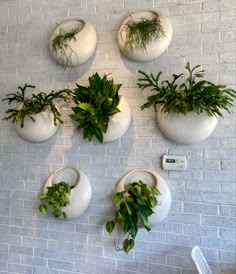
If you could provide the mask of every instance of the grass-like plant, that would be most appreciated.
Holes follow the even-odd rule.
[[[96,73],[89,77],[89,86],[85,87],[77,84],[77,87],[74,91],[72,99],[77,104],[72,109],[74,113],[70,115],[71,119],[79,123],[78,128],[84,128],[84,139],[91,141],[94,136],[102,143],[103,141],[103,135],[107,130],[110,117],[120,111],[117,107],[119,100],[118,92],[122,84],[114,84],[112,79],[108,79],[106,74],[102,78]]]
[[[80,31],[80,27],[75,28],[69,31],[64,30],[62,27],[60,27],[59,32],[51,41],[50,45],[52,52],[54,52],[59,56],[59,60],[63,61],[65,62],[65,66],[71,65],[71,58],[72,54],[76,54],[71,47],[70,44],[71,41],[77,41],[76,38],[76,34]],[[69,52],[68,50],[69,48]]]
[[[148,222],[148,217],[154,213],[152,209],[158,204],[156,196],[161,194],[157,188],[153,189],[148,185],[139,180],[138,182],[133,182],[128,184],[127,188],[123,192],[118,192],[111,197],[119,209],[116,210],[114,215],[115,217],[113,221],[108,221],[106,224],[106,231],[110,234],[112,233],[116,225],[122,226],[125,237],[122,248],[117,247],[115,241],[115,247],[117,251],[125,250],[123,252],[127,253],[134,247],[136,235],[137,235],[139,227],[144,227],[148,231],[152,230]]]
[[[236,97],[236,91],[221,84],[215,84],[206,80],[198,80],[204,77],[204,70],[199,70],[200,64],[191,69],[188,62],[185,67],[189,74],[185,81],[179,84],[177,83],[184,74],[172,74],[173,80],[171,81],[166,80],[164,81],[160,81],[161,71],[155,77],[152,73],[149,75],[144,72],[139,70],[139,72],[144,77],[138,79],[138,87],[142,90],[148,88],[157,93],[146,98],[149,101],[141,106],[141,110],[154,106],[155,110],[158,105],[162,106],[162,112],[170,112],[186,114],[191,111],[199,114],[205,111],[210,116],[223,116],[223,109],[230,113],[230,110]]]
[[[156,17],[152,19],[142,18],[135,21],[133,20],[128,21],[124,26],[124,30],[126,31],[126,35],[124,45],[124,49],[132,51],[137,50],[141,50],[146,51],[146,47],[153,42],[158,40],[164,36],[165,36],[165,33],[162,25],[160,20],[157,15],[157,17]]]
[[[67,183],[63,182],[59,182],[58,184],[53,184],[52,186],[48,187],[47,188],[47,193],[44,193],[40,195],[40,199],[42,203],[39,207],[39,211],[43,214],[47,214],[48,210],[48,208],[52,210],[53,216],[59,219],[62,215],[65,220],[67,216],[63,209],[66,206],[70,203],[69,196],[73,187],[70,187]]]
[[[5,113],[8,115],[2,120],[10,120],[14,123],[19,123],[21,127],[24,127],[24,120],[27,115],[34,123],[35,121],[31,114],[36,114],[44,111],[48,107],[50,108],[54,116],[54,123],[56,126],[58,122],[63,123],[60,117],[60,113],[57,106],[54,102],[55,99],[61,99],[65,101],[69,100],[71,92],[70,90],[66,89],[56,92],[53,90],[48,94],[41,92],[37,94],[32,94],[30,97],[26,96],[26,88],[36,88],[32,85],[25,84],[24,87],[18,86],[19,91],[12,93],[7,94],[6,98],[2,99],[2,101],[8,101],[8,104],[11,104],[13,102],[17,103],[16,108],[12,109],[8,109]]]

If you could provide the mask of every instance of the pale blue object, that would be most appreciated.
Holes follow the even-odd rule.
[[[191,252],[191,256],[199,273],[200,274],[212,274],[212,272],[201,250],[198,246],[194,246]]]

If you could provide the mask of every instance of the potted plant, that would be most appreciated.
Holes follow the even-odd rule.
[[[141,110],[154,106],[156,112],[158,107],[158,111],[157,116],[159,127],[166,137],[180,144],[193,144],[201,141],[207,138],[213,132],[217,125],[218,117],[223,117],[223,110],[230,112],[230,107],[233,107],[233,102],[236,97],[236,91],[220,84],[214,84],[206,80],[198,80],[204,77],[204,70],[199,69],[200,65],[196,66],[191,69],[189,62],[185,67],[189,74],[189,75],[183,83],[177,83],[184,74],[173,74],[173,78],[172,82],[167,80],[160,82],[161,71],[155,77],[152,73],[149,75],[142,71],[138,71],[143,77],[138,79],[138,87],[142,90],[148,88],[157,93],[148,97],[148,102],[141,106]]]
[[[116,205],[115,217],[114,220],[106,222],[106,230],[110,235],[116,226],[122,226],[125,237],[122,248],[117,247],[115,241],[115,247],[117,251],[123,250],[127,253],[134,247],[135,239],[139,229],[145,228],[149,232],[152,226],[156,225],[163,221],[169,213],[171,202],[171,195],[168,186],[162,177],[156,173],[146,169],[136,169],[125,174],[117,184],[115,193],[112,198]]]
[[[50,52],[53,58],[60,64],[66,67],[72,67],[77,66],[87,61],[91,57],[95,50],[97,42],[97,36],[95,28],[88,22],[83,20],[69,20],[59,25],[54,31],[50,38],[49,46]]]
[[[8,109],[6,112],[7,116],[2,120],[10,120],[14,124],[16,129],[20,136],[29,141],[34,142],[42,142],[48,139],[55,134],[59,126],[59,123],[63,123],[60,117],[61,116],[60,111],[58,105],[54,100],[59,99],[65,101],[69,100],[71,91],[66,89],[58,91],[59,92],[52,91],[48,94],[41,92],[34,94],[30,96],[26,96],[26,88],[36,88],[32,85],[25,84],[24,87],[18,87],[19,91],[13,93],[7,94],[6,98],[2,99],[2,101],[8,101],[8,104],[15,103],[17,104],[15,108]]]
[[[86,174],[82,170],[72,166],[64,166],[66,167],[59,168],[50,175],[47,179],[45,183],[43,193],[39,196],[42,203],[39,207],[39,211],[43,214],[47,213],[49,208],[51,210],[55,218],[73,219],[78,217],[84,213],[87,209],[91,200],[92,194],[92,190],[90,182]]]
[[[71,189],[73,189],[73,185],[71,188],[67,183],[63,182],[59,182],[58,184],[54,184],[51,186],[47,187],[47,193],[44,193],[40,195],[40,199],[42,203],[39,207],[39,211],[43,214],[46,214],[47,212],[48,207],[52,210],[54,217],[59,218],[63,216],[65,220],[67,216],[65,211],[63,211],[63,208],[70,204],[69,196],[71,193]]]
[[[110,142],[115,140],[122,136],[128,130],[131,120],[131,113],[129,105],[124,96],[119,96],[118,94],[121,84],[114,84],[112,79],[108,79],[106,74],[102,78],[96,73],[89,77],[89,86],[87,87],[76,84],[77,88],[74,90],[72,98],[76,105],[75,107],[72,107],[73,113],[69,116],[72,120],[79,123],[78,128],[83,128],[84,132],[84,139],[91,141],[93,137],[97,138],[99,142]]]
[[[170,22],[168,18],[159,12],[153,11],[139,11],[131,15],[122,23],[118,33],[118,43],[121,50],[124,55],[133,60],[138,61],[148,61],[152,60],[156,58],[164,52],[167,48],[172,38],[172,27]]]

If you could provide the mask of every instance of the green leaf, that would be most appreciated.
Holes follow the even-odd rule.
[[[53,213],[54,217],[59,218],[61,216],[61,212],[60,208],[55,208],[53,211]]]
[[[157,199],[154,197],[150,197],[150,203],[152,208],[154,208],[157,204]]]
[[[119,97],[117,93],[121,85],[114,85],[113,80],[109,80],[105,74],[102,79],[96,72],[89,79],[89,87],[84,87],[77,85],[72,98],[76,105],[72,109],[74,113],[69,116],[74,121],[78,122],[79,128],[84,129],[84,138],[91,141],[94,136],[102,143],[104,133],[106,133],[111,114],[113,115],[119,112],[117,106],[119,102]]]
[[[44,193],[39,196],[42,197],[43,205],[40,206],[39,209],[41,213],[46,214],[47,212],[47,206],[52,210],[53,214],[56,218],[62,217],[66,218],[66,213],[61,210],[70,203],[69,196],[68,198],[70,191],[71,193],[71,188],[67,183],[63,182],[59,182],[59,183],[51,185],[52,186],[47,187],[47,193]]]
[[[140,220],[143,226],[149,231],[151,230],[150,226],[149,226],[147,217],[142,211],[140,212],[139,210],[138,215]]]
[[[115,114],[120,112],[120,110],[116,107],[112,108],[109,112],[109,116],[111,116]]]
[[[172,81],[167,80],[163,81],[160,81],[161,72],[159,72],[156,79],[152,73],[149,75],[142,71],[138,71],[143,77],[138,79],[138,87],[142,90],[149,88],[156,94],[147,97],[147,102],[141,106],[141,110],[153,106],[156,112],[157,106],[162,106],[162,111],[170,113],[172,112],[186,114],[191,111],[192,111],[198,114],[205,112],[210,116],[214,115],[217,116],[223,116],[223,110],[227,110],[229,113],[236,96],[236,90],[231,90],[230,95],[225,85],[218,84],[214,84],[206,80],[200,80],[203,76],[204,70],[200,70],[199,65],[191,69],[188,62],[185,68],[190,76],[185,78],[186,80],[179,84],[179,80],[184,74],[172,75],[173,79]]]
[[[44,201],[45,200],[47,199],[47,195],[45,194],[41,194],[40,196],[40,200]]]
[[[156,188],[153,189],[153,194],[156,195],[161,195],[160,191]]]
[[[134,246],[134,240],[132,239],[125,239],[123,243],[123,250],[124,250],[127,255],[128,253]]]
[[[132,206],[133,205],[127,202],[125,203],[127,210],[128,214],[131,216],[133,212]]]
[[[96,137],[101,144],[103,141],[103,133],[101,129],[97,127],[94,127],[93,129],[93,133]]]
[[[95,115],[95,113],[96,113],[94,108],[92,104],[86,103],[80,103],[78,106],[78,108],[82,109],[89,112],[91,115]]]
[[[130,223],[129,222],[125,222],[123,226],[123,230],[124,234],[128,233],[131,228]]]
[[[134,245],[134,241],[137,234],[139,226],[137,221],[140,221],[142,225],[147,231],[151,230],[150,226],[148,222],[148,217],[154,213],[152,209],[157,203],[156,198],[154,193],[160,193],[153,189],[142,181],[132,182],[126,186],[126,190],[122,192],[118,192],[112,196],[113,201],[118,204],[119,208],[115,212],[115,219],[113,222],[122,226],[124,234],[126,238],[123,243],[123,249],[127,254]],[[107,222],[107,226],[109,226],[111,222]],[[130,242],[130,236],[133,239]]]
[[[124,197],[124,193],[122,192],[118,192],[112,196],[112,200],[116,203],[120,202],[123,198]]]
[[[44,204],[43,204],[39,206],[39,210],[42,214],[46,214],[47,212],[47,206]]]
[[[48,94],[41,92],[37,94],[33,94],[30,96],[26,96],[26,88],[35,88],[35,86],[26,84],[24,87],[18,87],[19,91],[13,93],[7,94],[6,98],[2,99],[2,101],[8,101],[8,104],[16,103],[16,109],[10,109],[6,111],[7,116],[3,120],[10,120],[14,123],[19,123],[21,127],[24,127],[24,120],[27,116],[34,122],[35,122],[34,118],[30,115],[39,113],[45,111],[45,109],[50,109],[53,115],[54,123],[57,124],[57,122],[63,122],[60,118],[60,113],[57,106],[54,101],[56,99],[61,99],[64,101],[68,101],[71,95],[71,91],[67,89],[61,90],[57,92],[52,91]]]
[[[110,234],[113,232],[115,225],[114,221],[110,221],[106,223],[106,231]]]

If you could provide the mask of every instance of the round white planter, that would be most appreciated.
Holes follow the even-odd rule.
[[[73,219],[78,217],[84,213],[87,209],[91,200],[92,194],[92,188],[89,180],[87,176],[81,169],[70,166],[66,166],[58,169],[49,176],[45,183],[44,188],[44,193],[47,193],[47,187],[52,186],[52,184],[56,184],[62,181],[69,184],[70,186],[74,186],[69,197],[71,203],[62,209],[66,214],[68,219]]]
[[[115,191],[115,192],[119,192],[123,191],[128,184],[132,182],[137,182],[140,180],[144,183],[149,184],[152,188],[156,187],[160,192],[162,194],[157,196],[158,204],[153,210],[155,213],[152,214],[148,219],[150,226],[154,226],[162,222],[167,216],[169,212],[171,204],[171,194],[168,185],[160,175],[150,170],[141,168],[142,169],[136,169],[129,172],[122,177],[117,184]]]
[[[118,44],[121,51],[121,52],[129,58],[135,61],[150,61],[156,58],[162,54],[168,47],[171,41],[173,32],[171,23],[168,17],[164,15],[160,12],[154,11],[150,11],[146,10],[148,11],[140,11],[132,14],[122,23],[118,32]],[[134,49],[133,51],[125,48],[126,33],[125,24],[129,21],[137,21],[141,19],[141,18],[145,18],[150,20],[155,18],[157,15],[160,20],[161,24],[163,27],[165,34],[166,35],[162,37],[158,40],[157,40],[146,46],[146,50]]]
[[[58,63],[64,66],[68,66],[72,67],[74,66],[78,66],[85,62],[92,56],[95,51],[97,42],[97,36],[96,31],[92,24],[86,21],[80,20],[69,20],[59,25],[55,30],[51,36],[49,46],[50,52],[52,56],[56,61]],[[52,49],[52,40],[56,37],[62,33],[68,32],[77,29],[78,27],[78,32],[79,33],[75,34],[75,39],[71,39],[70,41],[67,41],[68,45],[64,51],[60,49],[56,51]]]
[[[56,132],[59,126],[59,121],[55,127],[54,122],[54,116],[50,109],[51,108],[47,108],[43,111],[39,113],[30,115],[34,118],[35,122],[30,118],[27,115],[24,119],[24,126],[22,129],[19,123],[15,123],[15,128],[19,135],[26,140],[32,142],[42,142],[47,140],[53,136]]]
[[[169,139],[177,143],[189,145],[197,143],[204,140],[210,136],[217,126],[218,120],[215,116],[208,116],[206,112],[199,114],[192,112],[187,113],[186,115],[177,113],[172,113],[162,112],[160,107],[157,113],[157,118],[159,126],[164,135]]]
[[[107,131],[103,136],[103,143],[111,142],[121,137],[128,129],[130,125],[131,121],[131,110],[129,105],[125,97],[120,95],[120,99],[117,107],[119,108],[120,112],[115,114],[111,116],[109,121]]]

